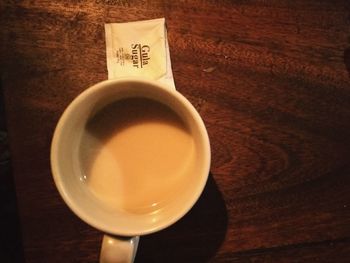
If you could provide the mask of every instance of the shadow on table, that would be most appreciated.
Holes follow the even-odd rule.
[[[344,61],[346,68],[348,72],[349,77],[350,79],[350,46],[344,51]],[[348,15],[348,23],[350,23],[350,13]],[[350,45],[350,40],[350,36],[348,36],[348,45]],[[349,12],[350,12],[350,8],[349,7]]]
[[[8,140],[6,128],[5,114],[4,101],[2,89],[2,84],[0,81],[0,227],[0,262],[8,262],[15,263],[24,262],[19,221],[16,198],[14,181],[13,181]]]
[[[135,262],[146,262],[150,263],[157,262],[208,262],[215,254],[224,240],[226,233],[228,220],[226,208],[224,200],[211,174],[210,173],[207,184],[202,195],[196,204],[187,215],[171,227],[156,233],[147,236],[141,237],[138,251]]]
[[[350,47],[348,48],[344,51],[344,62],[348,72],[349,77],[350,79]]]

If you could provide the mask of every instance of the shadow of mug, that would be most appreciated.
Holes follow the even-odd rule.
[[[151,263],[166,262],[208,262],[215,254],[225,239],[228,221],[226,208],[224,200],[213,178],[212,174],[209,174],[208,181],[200,198],[188,214],[172,226],[154,234],[143,236],[140,243],[135,261],[136,263],[145,262]]]
[[[348,72],[349,77],[350,79],[350,47],[348,48],[344,51],[344,61],[346,68]]]
[[[347,47],[344,52],[344,61],[346,68],[348,72],[349,77],[350,79],[350,47]],[[350,23],[350,15],[349,13],[348,16],[348,23]],[[348,36],[348,43],[350,46],[350,36]],[[350,7],[348,11],[350,13]]]

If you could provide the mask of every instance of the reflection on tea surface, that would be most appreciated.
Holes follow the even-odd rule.
[[[159,209],[180,192],[184,184],[188,183],[187,178],[193,168],[194,152],[194,142],[189,130],[179,116],[168,107],[153,100],[142,98],[128,98],[116,102],[107,106],[100,111],[87,123],[85,132],[82,138],[80,150],[81,161],[86,177],[86,181],[91,191],[101,200],[112,209],[120,209],[133,213],[150,213]]]

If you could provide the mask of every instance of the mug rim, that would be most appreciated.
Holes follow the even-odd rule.
[[[110,80],[104,80],[93,85],[83,91],[71,101],[62,114],[55,128],[50,151],[51,172],[57,189],[61,197],[72,212],[78,216],[82,220],[89,225],[106,233],[123,236],[129,236],[144,235],[159,231],[170,226],[179,220],[189,212],[198,200],[202,193],[206,184],[209,175],[211,159],[211,154],[209,138],[206,128],[202,119],[198,112],[190,102],[180,93],[178,91],[163,83],[145,78],[121,78]],[[155,86],[165,91],[181,103],[182,106],[187,108],[192,116],[195,120],[195,125],[199,128],[201,136],[201,141],[204,145],[203,148],[205,152],[202,153],[204,157],[203,166],[203,170],[206,171],[206,175],[201,175],[201,180],[197,182],[196,192],[193,193],[191,203],[188,205],[178,213],[162,224],[157,224],[156,226],[138,231],[133,231],[129,229],[119,229],[115,232],[115,227],[110,227],[103,223],[99,222],[89,213],[88,213],[77,204],[69,195],[61,179],[62,176],[59,171],[58,156],[58,152],[57,150],[59,146],[58,142],[60,138],[61,130],[74,109],[82,100],[101,89],[119,85],[122,83],[129,83],[140,83],[152,86]]]

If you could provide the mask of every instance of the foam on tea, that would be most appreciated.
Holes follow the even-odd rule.
[[[86,177],[86,182],[93,194],[112,209],[120,209],[134,213],[149,213],[159,209],[175,196],[184,184],[189,183],[186,179],[193,169],[194,151],[194,143],[190,131],[181,118],[168,107],[158,102],[144,98],[128,98],[113,103],[100,110],[87,124],[81,142],[80,153],[82,166]]]

